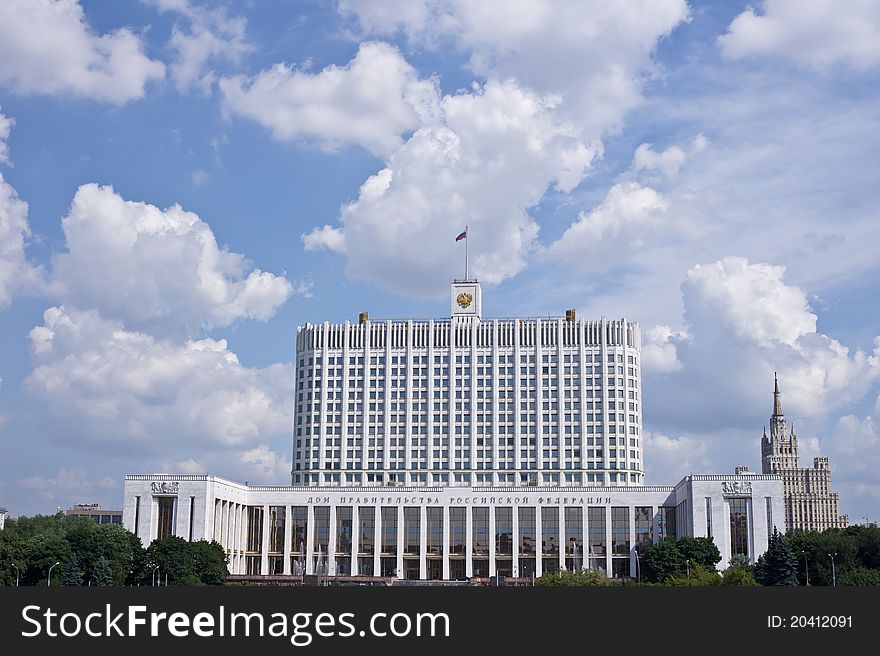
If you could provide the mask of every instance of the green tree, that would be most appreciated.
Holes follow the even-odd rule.
[[[62,578],[62,585],[67,586],[82,586],[82,572],[77,558],[75,553],[72,553],[64,571]]]
[[[797,559],[786,538],[775,529],[770,539],[768,550],[759,559],[755,568],[755,576],[758,583],[765,586],[793,586],[798,585],[797,572]]]
[[[605,575],[594,570],[586,569],[578,571],[559,570],[553,573],[546,573],[536,579],[535,586],[602,586],[611,584]]]
[[[658,543],[647,547],[641,557],[641,562],[644,570],[643,579],[652,582],[662,583],[671,578],[684,576],[686,571],[685,557],[680,553],[675,538],[665,538]]]
[[[159,566],[159,581],[164,582],[167,578],[169,585],[222,585],[227,579],[226,558],[222,545],[214,541],[210,542],[203,541],[189,542],[177,536],[171,536],[162,540],[154,540],[144,554],[143,581],[149,583],[154,566]]]
[[[714,567],[707,568],[698,563],[690,566],[690,571],[683,576],[670,576],[665,579],[664,584],[672,586],[706,586],[721,585],[722,578],[717,572]]]
[[[691,566],[698,565],[707,570],[714,571],[718,562],[721,560],[721,555],[713,539],[705,537],[690,537],[684,536],[676,539],[676,545],[679,551],[684,558],[690,561]]]
[[[858,566],[850,568],[837,577],[840,585],[853,586],[880,586],[880,569],[876,569]]]
[[[91,579],[90,577],[91,584],[98,586],[108,586],[113,585],[114,581],[113,574],[111,569],[103,555],[99,559],[92,572]]]
[[[749,561],[748,557],[742,554],[735,554],[730,560],[729,567],[722,572],[722,585],[729,586],[745,586],[752,587],[758,585],[754,575],[754,568]]]

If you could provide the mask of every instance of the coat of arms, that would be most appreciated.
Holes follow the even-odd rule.
[[[473,296],[470,294],[465,292],[461,292],[456,298],[457,303],[460,307],[464,309],[468,308],[471,304],[473,300]]]

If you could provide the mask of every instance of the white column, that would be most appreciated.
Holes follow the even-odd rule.
[[[558,533],[557,540],[559,555],[559,566],[561,570],[565,567],[565,554],[566,550],[565,537],[565,520],[564,505],[558,505]]]
[[[536,577],[541,575],[543,567],[542,560],[544,552],[543,549],[543,536],[542,513],[542,505],[535,505],[535,548],[536,570]]]
[[[465,575],[469,577],[473,576],[473,506],[465,506],[466,514],[466,570]]]
[[[582,551],[581,556],[582,568],[587,569],[591,569],[591,564],[589,560],[590,549],[589,545],[588,518],[589,517],[588,506],[581,505],[582,533]]]
[[[315,573],[314,560],[315,519],[314,505],[306,505],[307,510],[306,517],[306,523],[307,527],[306,534],[305,556],[306,568],[306,574],[310,575]]]
[[[336,514],[336,504],[331,502],[330,507],[329,532],[327,551],[327,573],[330,577],[336,575],[336,551],[337,547],[336,542],[337,529]]]
[[[283,574],[287,575],[291,574],[292,537],[292,515],[289,503],[284,505],[284,515],[285,519],[284,528],[283,565]]]
[[[518,518],[518,507],[513,505],[512,510],[512,564],[513,576],[518,577],[522,575],[519,569],[519,550],[520,540]]]
[[[606,550],[605,548],[606,556],[606,574],[610,579],[612,575],[611,558],[612,549],[611,532],[611,515],[610,506],[603,506],[605,517],[605,533]]]
[[[451,526],[449,505],[444,503],[442,511],[442,520],[443,524],[442,537],[442,578],[447,581],[450,577],[450,542]]]
[[[374,558],[373,571],[373,576],[381,576],[381,564],[380,560],[382,548],[381,506],[378,504],[374,504],[374,532],[373,537],[374,549],[373,560]]]
[[[419,528],[420,532],[419,555],[420,566],[419,564],[420,574],[419,579],[427,579],[427,567],[426,563],[427,545],[427,514],[425,505],[420,505],[420,521]]]
[[[496,573],[496,513],[495,506],[489,506],[489,576],[494,577]]]
[[[356,504],[352,503],[352,516],[351,539],[351,556],[350,575],[357,575],[359,572],[359,557],[360,541],[359,518],[359,508]]]
[[[268,568],[268,555],[269,533],[269,505],[262,505],[262,522],[261,559],[261,563],[260,570],[261,574],[265,575],[269,573]]]
[[[405,577],[404,562],[404,558],[403,556],[405,543],[404,540],[404,510],[402,504],[396,504],[397,516],[397,578],[401,579]]]

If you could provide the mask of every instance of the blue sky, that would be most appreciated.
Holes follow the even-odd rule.
[[[779,371],[785,412],[800,436],[802,466],[820,454],[831,456],[833,480],[852,521],[875,520],[880,493],[880,319],[877,244],[880,198],[876,154],[880,145],[880,10],[876,2],[629,2],[466,2],[455,0],[201,3],[187,0],[108,3],[3,0],[0,7],[0,502],[17,516],[90,501],[119,506],[124,472],[209,472],[252,482],[287,482],[294,334],[299,323],[353,319],[363,309],[378,317],[443,316],[449,279],[462,269],[462,245],[453,239],[468,224],[471,267],[484,284],[484,313],[489,316],[546,315],[577,307],[581,317],[625,316],[642,324],[647,469],[649,482],[673,482],[688,472],[726,472],[743,463],[759,469],[761,428],[770,419],[773,371]]]

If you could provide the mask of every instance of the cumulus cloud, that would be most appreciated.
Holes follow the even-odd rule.
[[[150,0],[162,12],[174,12],[183,18],[188,25],[174,24],[168,46],[176,55],[170,67],[171,76],[178,90],[182,92],[195,86],[208,94],[216,78],[214,71],[205,69],[211,60],[224,60],[235,64],[255,47],[246,40],[246,19],[242,17],[230,17],[223,7],[210,9],[203,6],[196,6],[185,0]]]
[[[418,127],[436,111],[437,91],[433,80],[419,78],[418,73],[393,46],[379,42],[361,43],[356,56],[345,66],[330,65],[314,75],[279,63],[253,77],[238,76],[220,79],[224,112],[251,118],[269,129],[278,140],[313,140],[330,150],[345,144],[359,145],[378,155],[386,155],[400,145],[403,135]]]
[[[251,268],[244,256],[219,247],[210,226],[193,213],[185,211],[178,204],[162,210],[150,204],[125,200],[109,186],[86,184],[77,190],[67,215],[62,221],[68,252],[55,256],[53,277],[58,297],[76,307],[98,309],[105,318],[122,320],[128,328],[176,334],[195,334],[204,329],[226,325],[243,318],[268,320],[292,293],[293,287],[285,277]]]
[[[633,169],[637,171],[642,170],[658,170],[669,178],[675,177],[686,158],[684,150],[678,146],[672,146],[660,152],[654,151],[651,144],[643,143],[636,149],[633,160]]]
[[[684,0],[663,0],[632,5],[595,0],[572,3],[564,0],[520,0],[513,5],[503,0],[472,2],[465,0],[427,0],[415,2],[387,3],[372,0],[344,0],[338,4],[342,14],[354,17],[364,31],[375,34],[393,34],[402,29],[413,44],[421,47],[442,48],[449,42],[469,56],[469,70],[489,80],[515,79],[541,95],[562,95],[564,100],[560,110],[567,118],[576,121],[584,140],[593,140],[607,130],[618,128],[625,113],[641,101],[642,74],[650,67],[650,57],[659,39],[669,34],[678,24],[689,19],[688,5]]]
[[[0,310],[11,303],[14,294],[39,289],[43,283],[43,272],[41,268],[30,263],[26,257],[25,248],[31,233],[27,218],[28,204],[20,198],[14,188],[6,181],[0,172]],[[6,140],[14,123],[12,119],[0,114],[0,163],[10,164]]]
[[[675,226],[664,220],[669,202],[653,188],[631,181],[618,183],[612,186],[603,202],[588,213],[581,212],[578,218],[548,250],[550,254],[583,271],[603,271],[644,248],[656,233],[668,231]]]
[[[485,283],[496,284],[521,271],[538,235],[538,226],[528,213],[552,189],[565,193],[574,190],[603,151],[602,137],[620,127],[625,113],[641,101],[642,76],[651,70],[651,54],[658,41],[688,16],[687,4],[678,0],[647,3],[636,12],[613,3],[520,2],[512,12],[508,3],[423,2],[394,4],[352,1],[339,3],[340,12],[353,18],[364,34],[388,36],[402,30],[414,47],[440,48],[451,44],[468,56],[468,68],[482,79],[469,90],[441,97],[438,111],[421,121],[410,138],[390,153],[385,167],[362,185],[357,199],[341,208],[339,225],[324,225],[302,237],[308,250],[326,249],[345,254],[349,276],[373,281],[385,289],[423,297],[439,297],[449,277],[459,273],[460,250],[449,237],[470,226],[472,271]]]
[[[119,480],[111,477],[93,477],[81,468],[61,468],[52,476],[30,476],[19,479],[18,485],[40,500],[44,503],[48,502],[64,507],[83,502],[82,495],[86,495],[88,502],[93,501],[91,496],[97,491],[104,495],[111,491],[119,494],[121,485]]]
[[[673,331],[669,326],[659,325],[644,332],[642,336],[641,358],[643,370],[647,373],[668,373],[678,371],[683,367],[677,356],[677,342],[687,339],[687,334],[680,331]]]
[[[870,414],[864,417],[859,417],[851,414],[840,417],[834,427],[831,438],[825,442],[831,461],[835,487],[839,488],[850,506],[860,505],[866,508],[877,508],[880,503],[880,485],[876,481],[876,473],[880,467],[880,397],[878,397]],[[864,518],[851,518],[851,522],[858,522]],[[878,521],[876,514],[871,520]]]
[[[83,10],[77,0],[8,0],[0,4],[0,83],[19,93],[26,94],[72,95],[120,105],[144,96],[146,84],[164,77],[165,67],[161,62],[152,60],[144,53],[142,40],[129,27],[102,34],[95,34],[88,24]]]
[[[81,311],[70,306],[52,307],[45,311],[43,324],[32,329],[29,342],[37,365],[24,384],[31,393],[45,399],[59,419],[76,418],[68,425],[77,427],[80,439],[99,442],[111,449],[123,450],[128,454],[149,449],[153,458],[164,450],[183,455],[189,450],[253,448],[269,437],[290,430],[293,375],[290,366],[278,364],[259,369],[244,367],[223,339],[190,340],[180,344],[123,328],[121,321],[103,319],[96,310]]]
[[[643,449],[646,455],[646,479],[649,484],[675,484],[684,476],[690,473],[718,471],[710,444],[701,436],[686,435],[672,436],[663,433],[646,430],[643,434]]]
[[[733,19],[726,33],[717,39],[723,55],[731,59],[740,59],[750,56],[776,56],[783,57],[810,68],[821,69],[840,64],[856,70],[869,70],[880,64],[880,4],[872,0],[852,0],[846,4],[828,0],[765,0],[761,4],[761,13],[751,6]]]
[[[682,370],[670,375],[679,377],[678,383],[652,386],[654,420],[693,430],[755,425],[766,421],[774,371],[778,371],[787,410],[794,416],[811,419],[820,419],[863,398],[873,382],[880,378],[880,339],[873,352],[852,351],[838,341],[816,331],[817,318],[810,308],[803,290],[784,281],[784,267],[751,262],[741,257],[728,257],[711,264],[692,267],[682,285],[684,317],[689,338],[676,340],[676,354]]]
[[[357,200],[342,207],[340,227],[324,226],[302,237],[307,249],[323,247],[346,253],[348,275],[371,280],[387,289],[422,296],[439,296],[450,277],[460,274],[461,244],[455,244],[454,237],[468,224],[474,245],[470,255],[471,271],[489,284],[496,284],[520,271],[539,229],[526,210],[540,201],[549,185],[568,191],[581,180],[596,153],[581,142],[568,124],[558,121],[552,112],[554,102],[530,92],[511,80],[504,83],[489,83],[470,92],[443,97],[441,105],[443,123],[422,127],[391,156],[386,167],[363,183]]]

